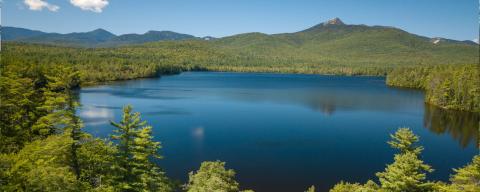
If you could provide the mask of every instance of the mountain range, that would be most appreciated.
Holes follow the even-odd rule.
[[[12,27],[2,27],[2,40],[7,41],[11,41],[31,43],[48,44],[87,47],[110,47],[123,45],[147,43],[148,42],[180,40],[193,39],[201,39],[191,35],[183,34],[170,31],[149,31],[143,34],[126,34],[118,36],[110,32],[103,29],[98,29],[87,32],[79,32],[63,34],[57,33],[49,33],[22,28]]]
[[[227,43],[240,44],[249,44],[249,42],[254,44],[265,43],[280,44],[285,43],[290,46],[297,46],[307,44],[326,42],[332,40],[339,40],[347,38],[354,39],[361,41],[375,36],[391,42],[396,42],[412,38],[431,45],[444,44],[454,44],[477,45],[474,41],[460,41],[436,37],[431,38],[415,35],[393,27],[357,25],[347,25],[338,18],[324,22],[302,31],[291,33],[275,34],[271,35],[260,33],[249,33],[236,35],[217,39],[211,36],[201,37],[169,31],[149,31],[143,34],[130,34],[116,35],[103,29],[98,29],[87,32],[79,32],[63,34],[57,33],[48,33],[40,31],[14,27],[1,27],[2,40],[31,43],[48,44],[69,46],[88,47],[111,47],[162,41],[195,40],[203,40],[207,41],[214,40],[219,41],[221,45]]]

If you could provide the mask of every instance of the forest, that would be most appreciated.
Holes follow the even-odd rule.
[[[401,68],[395,69],[388,74],[386,81],[387,85],[399,87],[416,88],[425,90],[426,96],[425,100],[427,102],[446,109],[454,109],[468,111],[480,112],[480,65],[476,64],[469,65],[453,65],[429,67]]]
[[[112,48],[76,48],[48,45],[17,43],[4,43],[2,54],[2,63],[8,63],[14,66],[20,66],[26,63],[49,66],[61,63],[72,67],[79,71],[81,87],[111,81],[132,79],[179,73],[183,71],[206,71],[261,72],[343,75],[386,76],[386,83],[390,86],[423,89],[426,93],[425,102],[447,109],[480,112],[480,71],[475,54],[474,50],[462,45],[446,45],[433,52],[421,54],[416,52],[408,52],[389,56],[376,54],[369,58],[361,55],[366,54],[358,51],[335,53],[325,56],[314,52],[294,49],[278,50],[246,43],[244,38],[235,36],[211,42],[196,40],[159,42]],[[460,50],[464,49],[464,53],[458,54],[452,51],[452,46],[456,49]]]
[[[478,65],[450,65],[401,68],[383,67],[374,63],[367,67],[351,64],[314,65],[298,63],[294,66],[287,65],[298,58],[266,57],[252,53],[233,55],[227,50],[221,50],[197,41],[186,41],[179,43],[168,42],[117,48],[100,48],[92,49],[9,43],[2,47],[0,86],[0,190],[5,191],[187,191],[192,192],[215,191],[247,191],[235,179],[235,171],[227,168],[225,162],[215,161],[202,163],[198,170],[191,171],[185,184],[168,178],[163,170],[154,162],[162,158],[160,153],[161,143],[154,141],[152,134],[153,130],[131,106],[124,106],[122,119],[118,122],[111,122],[116,132],[108,139],[95,138],[82,130],[82,121],[75,113],[79,105],[73,91],[79,87],[111,81],[148,77],[191,70],[236,71],[337,74],[348,75],[387,75],[387,85],[420,88],[427,92],[426,101],[445,108],[475,111],[479,109]],[[384,171],[377,173],[375,178],[363,184],[339,181],[330,191],[334,192],[361,191],[453,191],[480,191],[480,156],[473,157],[472,162],[455,170],[449,182],[429,181],[426,176],[435,169],[421,160],[422,147],[418,145],[419,138],[407,128],[399,128],[388,143],[393,148],[397,150],[392,163],[386,166]],[[305,186],[305,191],[315,191],[315,186]]]

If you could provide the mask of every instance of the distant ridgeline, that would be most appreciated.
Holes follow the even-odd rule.
[[[41,64],[46,66],[59,64],[72,65],[81,72],[81,84],[85,85],[108,81],[132,79],[191,70],[254,72],[300,73],[313,74],[387,76],[387,84],[393,86],[420,88],[426,90],[426,102],[445,108],[469,111],[480,111],[479,45],[471,41],[457,41],[448,39],[423,37],[392,27],[357,25],[347,25],[337,18],[298,32],[278,34],[249,33],[220,38],[206,37],[202,38],[168,31],[151,31],[144,34],[128,34],[118,36],[102,29],[84,33],[71,33],[67,34],[47,33],[25,29],[8,27],[2,27],[2,38],[8,42],[3,44],[2,57],[2,66]]]

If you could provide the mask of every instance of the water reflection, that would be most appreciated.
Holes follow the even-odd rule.
[[[112,108],[112,107],[99,106],[93,105],[89,105],[87,106],[83,106],[80,111],[79,115],[82,119],[84,122],[86,126],[91,126],[95,125],[108,124],[108,122],[114,118],[114,114]]]
[[[461,112],[446,111],[424,105],[424,93],[418,90],[390,88],[386,86],[383,78],[371,77],[352,77],[276,74],[226,73],[203,73],[184,73],[159,79],[141,79],[82,89],[80,99],[83,106],[78,113],[85,122],[85,131],[100,137],[108,137],[114,128],[108,124],[109,120],[118,121],[122,115],[121,106],[132,103],[134,110],[142,113],[142,118],[154,127],[154,138],[165,146],[161,152],[166,158],[161,161],[161,165],[172,178],[182,180],[203,161],[220,159],[227,162],[240,173],[238,178],[246,187],[263,191],[299,191],[314,183],[320,190],[329,188],[340,180],[364,182],[391,161],[394,152],[385,143],[398,126],[408,126],[421,136],[425,149],[423,158],[437,170],[430,175],[431,179],[447,181],[453,167],[460,167],[471,161],[472,156],[478,153],[478,149],[471,144],[478,139],[478,115]],[[444,156],[454,157],[445,160]]]
[[[480,114],[468,112],[460,111],[445,110],[431,105],[425,105],[424,122],[424,126],[434,133],[441,134],[450,134],[452,138],[458,141],[460,145],[464,148],[468,146],[469,144],[478,143],[479,139],[480,119]]]

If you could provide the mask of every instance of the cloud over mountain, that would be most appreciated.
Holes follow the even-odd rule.
[[[24,4],[27,5],[30,10],[39,11],[43,10],[45,8],[49,10],[50,11],[57,11],[60,7],[56,5],[54,5],[42,0],[24,0]]]
[[[108,0],[70,0],[70,3],[75,6],[81,8],[82,10],[91,11],[98,13],[102,12],[104,7],[105,7],[109,4]]]

